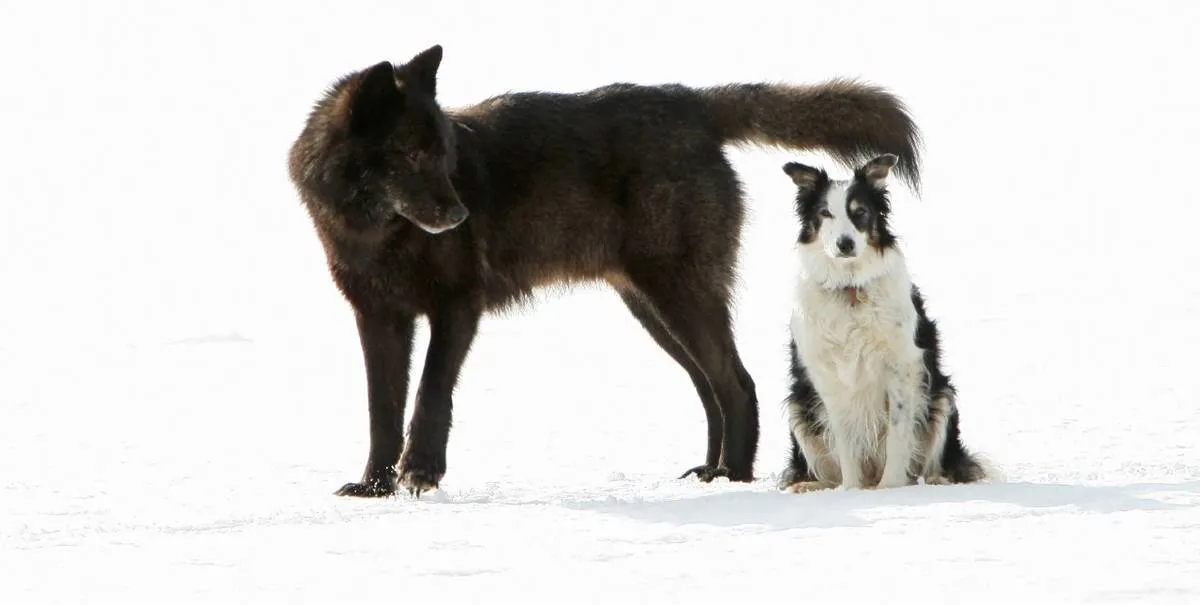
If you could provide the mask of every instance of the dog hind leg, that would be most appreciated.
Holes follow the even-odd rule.
[[[841,476],[831,454],[824,438],[820,435],[813,432],[814,428],[792,418],[793,428],[790,435],[791,449],[788,466],[784,472],[780,484],[781,488],[792,493],[804,493],[834,488],[838,486]]]
[[[794,431],[789,435],[790,449],[787,465],[782,474],[779,485],[782,488],[787,488],[798,483],[808,481],[812,479],[812,472],[802,451]]]
[[[945,476],[942,465],[943,455],[947,444],[948,424],[953,404],[953,394],[947,393],[939,393],[931,397],[924,425],[924,430],[920,433],[921,441],[919,448],[919,454],[921,462],[921,475],[927,484],[939,484],[950,483]]]

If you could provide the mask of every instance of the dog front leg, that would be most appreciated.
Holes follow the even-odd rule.
[[[836,451],[841,478],[840,489],[862,489],[864,485],[862,465],[858,449],[849,439],[843,439],[835,444]]]
[[[840,479],[839,485],[840,489],[861,489],[865,487],[863,467],[869,447],[865,446],[869,440],[863,432],[867,429],[856,415],[848,411],[859,407],[851,398],[859,395],[842,393],[840,401],[832,396],[832,389],[825,389],[831,393],[825,405],[831,436],[829,443]],[[830,480],[838,480],[829,476]]]
[[[452,394],[458,380],[460,371],[476,335],[481,313],[466,303],[442,304],[437,311],[430,314],[430,340],[409,431],[409,441],[400,463],[400,481],[410,493],[418,497],[425,491],[436,489],[446,470],[446,452],[452,420]]]
[[[888,389],[889,421],[886,437],[886,459],[878,487],[884,489],[912,485],[915,481],[911,474],[914,459],[918,449],[917,419],[923,411],[922,407],[927,407],[919,368],[907,368],[897,372]]]

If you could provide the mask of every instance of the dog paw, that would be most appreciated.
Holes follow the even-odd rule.
[[[445,472],[445,461],[439,461],[430,456],[409,452],[401,459],[399,481],[411,496],[418,498],[425,492],[432,491],[439,488],[440,481]]]
[[[392,472],[382,473],[360,482],[347,483],[336,491],[335,495],[342,497],[375,498],[387,497],[394,495],[398,487],[396,473]]]
[[[796,494],[827,490],[832,488],[832,486],[816,481],[798,481],[786,486],[785,491]]]
[[[883,477],[875,487],[877,489],[891,489],[903,487],[906,487],[914,483],[907,477],[887,477]]]

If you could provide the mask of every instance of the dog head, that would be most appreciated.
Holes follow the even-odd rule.
[[[452,126],[436,101],[436,76],[442,57],[442,47],[437,44],[398,66],[386,61],[342,78],[314,110],[304,132],[293,147],[290,165],[292,180],[323,203],[338,206],[346,215],[360,214],[364,220],[382,224],[398,215],[433,235],[451,229],[464,222],[469,214],[449,180],[457,161]]]
[[[824,170],[793,162],[784,165],[783,170],[797,186],[795,209],[800,222],[799,244],[806,250],[820,251],[830,272],[848,275],[861,274],[881,255],[894,245],[895,238],[889,229],[888,220],[890,208],[886,182],[898,159],[896,155],[886,154],[877,157],[858,167],[850,180],[831,180]]]

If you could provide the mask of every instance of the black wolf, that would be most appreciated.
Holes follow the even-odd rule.
[[[443,109],[435,98],[442,48],[434,45],[400,65],[384,62],[340,78],[315,105],[289,155],[289,175],[315,225],[334,281],[355,312],[368,382],[370,449],[362,480],[337,490],[343,496],[389,495],[402,483],[412,494],[435,488],[445,473],[453,391],[483,314],[527,301],[536,287],[600,279],[614,287],[633,316],[691,378],[708,420],[705,463],[689,471],[707,482],[720,475],[734,481],[752,481],[758,436],[758,403],[754,385],[733,343],[729,304],[743,215],[741,185],[721,146],[728,143],[755,143],[797,149],[824,149],[843,163],[883,149],[900,155],[900,172],[917,187],[919,133],[900,100],[878,88],[841,80],[810,86],[737,84],[698,89],[677,85],[647,86],[619,83],[576,94],[525,92],[495,96],[470,107]],[[415,317],[428,317],[431,339],[405,444],[403,429]]]
[[[986,466],[961,443],[956,389],[942,367],[939,328],[927,312],[923,295],[913,283],[903,253],[889,225],[890,203],[886,182],[898,158],[888,153],[859,166],[849,180],[831,180],[824,170],[789,161],[783,168],[797,185],[796,210],[800,223],[798,239],[801,274],[797,279],[796,300],[790,328],[791,390],[787,403],[792,453],[781,483],[795,493],[840,486],[847,489],[901,487],[922,478],[928,483],[960,483],[984,480],[990,475]]]

